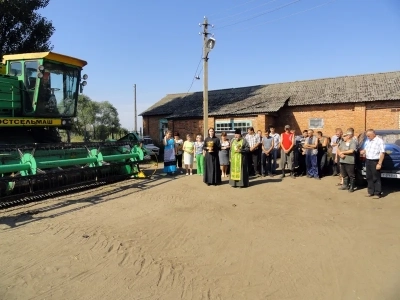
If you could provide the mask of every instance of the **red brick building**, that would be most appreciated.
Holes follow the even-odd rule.
[[[244,131],[251,126],[258,130],[263,130],[273,124],[280,133],[285,124],[289,124],[299,132],[304,129],[312,128],[318,130],[329,136],[334,134],[335,128],[340,127],[344,129],[352,126],[358,134],[369,128],[380,129],[400,129],[400,71],[301,81],[218,90],[209,91],[209,117],[207,127],[214,127],[217,131],[230,130],[240,128]],[[160,142],[166,129],[179,132],[183,138],[187,133],[194,134],[203,133],[203,96],[202,92],[181,94],[169,94],[141,114],[143,118],[143,133],[152,137],[155,142]]]

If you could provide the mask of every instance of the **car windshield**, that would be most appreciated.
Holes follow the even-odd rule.
[[[377,136],[381,138],[384,142],[386,144],[395,144],[399,146],[400,146],[400,133],[396,133],[382,134],[377,133]]]
[[[78,68],[69,67],[64,65],[49,62],[45,62],[44,65],[43,77],[40,86],[37,107],[37,115],[58,117],[61,116],[75,116],[75,109],[78,96],[78,80],[80,72]]]
[[[152,139],[145,138],[143,141],[144,144],[146,145],[153,144],[153,143]]]

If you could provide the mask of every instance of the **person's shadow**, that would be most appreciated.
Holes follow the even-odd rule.
[[[250,178],[250,184],[249,182],[250,187],[262,184],[271,183],[281,182],[283,180],[277,177],[259,177],[257,178]]]

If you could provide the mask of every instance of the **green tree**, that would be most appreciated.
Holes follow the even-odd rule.
[[[79,95],[78,99],[77,116],[77,121],[74,126],[73,132],[78,135],[83,136],[85,140],[89,140],[89,138],[93,138],[104,141],[106,139],[110,136],[114,139],[114,134],[121,134],[121,127],[117,109],[108,101],[96,102],[86,95]],[[127,132],[127,130],[123,128],[123,132]]]
[[[3,54],[9,54],[46,51],[51,51],[53,47],[49,41],[55,30],[52,24],[52,22],[41,16],[37,11],[48,6],[50,0],[0,0],[0,62]]]
[[[100,110],[99,103],[93,100],[88,96],[83,94],[78,96],[77,119],[78,119],[73,129],[74,133],[79,134],[77,135],[85,136],[88,126],[92,125],[95,126],[96,117]]]
[[[114,138],[114,134],[118,132],[121,126],[117,109],[109,102],[108,101],[104,101],[99,103],[99,112],[96,119],[97,122],[107,127],[108,129],[109,135],[110,133],[113,140]]]
[[[120,128],[119,132],[120,134],[120,138],[128,134],[129,132],[130,131],[126,128]]]
[[[108,129],[105,125],[99,124],[101,125],[96,126],[96,133],[95,138],[99,140],[104,141],[108,138],[109,134],[109,127]]]

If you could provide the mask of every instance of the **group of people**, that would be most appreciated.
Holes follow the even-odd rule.
[[[164,172],[169,175],[173,175],[178,171],[183,174],[182,163],[182,153],[187,177],[193,174],[193,162],[196,158],[197,168],[197,174],[203,177],[203,181],[208,185],[220,185],[223,177],[228,177],[228,166],[230,170],[229,179],[230,186],[239,187],[245,187],[249,186],[249,176],[247,164],[247,155],[250,149],[249,145],[246,140],[242,138],[241,130],[235,130],[235,138],[229,141],[225,132],[221,135],[221,139],[216,137],[214,127],[208,130],[209,136],[203,140],[201,135],[196,135],[196,140],[194,143],[189,135],[184,143],[179,137],[179,133],[175,132],[173,137],[171,131],[167,131],[163,140],[164,148]]]
[[[290,177],[304,176],[320,180],[325,174],[340,175],[339,189],[351,192],[355,191],[355,173],[357,154],[366,155],[368,191],[369,196],[380,197],[381,193],[380,175],[379,171],[384,157],[384,143],[371,129],[366,132],[368,139],[363,150],[357,153],[359,142],[355,136],[353,128],[348,128],[345,133],[338,127],[334,136],[326,138],[320,130],[316,135],[312,129],[304,130],[301,135],[296,136],[295,131],[287,124],[282,134],[276,133],[274,127],[270,126],[268,130],[255,132],[253,127],[248,128],[247,134],[243,138],[241,130],[236,130],[234,138],[229,141],[225,132],[221,133],[221,138],[216,137],[214,128],[209,128],[207,137],[203,140],[201,135],[196,135],[196,141],[192,141],[192,136],[188,134],[185,142],[179,137],[179,133],[175,132],[173,137],[171,131],[167,131],[164,140],[164,173],[173,174],[178,171],[183,174],[182,163],[182,153],[187,176],[193,174],[193,163],[195,158],[197,165],[197,174],[203,177],[203,181],[208,185],[219,185],[222,177],[229,177],[229,184],[234,187],[248,187],[250,176],[275,176],[279,149],[282,168],[281,179],[286,176],[285,168],[289,170]]]
[[[341,180],[339,189],[353,192],[355,188],[355,184],[357,167],[356,161],[359,155],[365,157],[365,162],[367,185],[367,197],[372,197],[375,199],[379,199],[382,193],[381,174],[380,173],[385,155],[385,145],[383,140],[379,137],[378,137],[373,129],[368,129],[365,134],[367,138],[362,150],[360,148],[362,141],[358,140],[354,133],[354,128],[348,128],[344,134],[340,128],[336,128],[336,135],[332,137],[334,147],[335,161],[335,172],[339,171]]]

